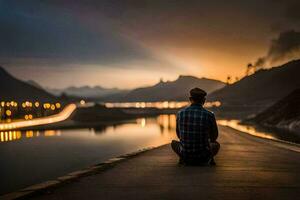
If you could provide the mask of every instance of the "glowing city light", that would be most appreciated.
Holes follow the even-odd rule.
[[[35,102],[34,106],[35,104],[35,107],[39,107],[40,103],[39,105],[39,102]]]
[[[176,109],[184,107],[188,105],[190,103],[188,102],[170,102],[166,101],[164,102],[135,102],[109,103],[105,103],[105,106],[108,108],[152,108],[165,109],[172,108]]]
[[[190,104],[189,103],[188,101],[177,102],[175,101],[165,101],[163,102],[124,102],[110,103],[105,103],[105,106],[108,108],[148,108],[167,109],[177,109],[182,108]],[[212,102],[206,102],[204,106],[204,107],[208,108],[215,107],[219,107],[221,106],[221,102],[219,101],[216,101]]]
[[[6,114],[7,116],[11,116],[12,114],[13,113],[9,110],[6,110]]]
[[[83,100],[81,100],[80,103],[82,105],[84,105],[86,102]]]
[[[51,104],[49,103],[44,103],[43,105],[44,109],[49,109],[51,106]]]
[[[55,105],[57,109],[61,108],[61,104],[60,103],[56,103]]]
[[[54,104],[52,104],[50,108],[52,109],[50,110],[55,110],[55,108],[56,108]]]

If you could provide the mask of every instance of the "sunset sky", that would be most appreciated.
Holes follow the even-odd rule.
[[[155,84],[161,77],[165,80],[175,80],[180,74],[217,79],[225,81],[228,75],[242,77],[245,73],[248,62],[255,62],[257,58],[267,55],[272,45],[272,40],[278,39],[283,32],[294,31],[293,39],[299,39],[300,24],[299,3],[295,0],[231,0],[227,1],[215,0],[204,1],[182,0],[88,0],[84,1],[74,0],[54,0],[34,1],[0,0],[0,64],[17,77],[26,80],[34,80],[45,87],[61,88],[73,85],[78,86],[84,85],[126,88]],[[264,65],[268,66],[279,64],[284,60],[275,58]],[[293,54],[294,58],[299,55]]]

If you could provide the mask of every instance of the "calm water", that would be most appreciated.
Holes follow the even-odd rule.
[[[239,120],[218,120],[218,124],[220,125],[227,126],[233,128],[242,132],[244,132],[257,137],[273,140],[296,144],[300,145],[300,133],[293,132],[286,130],[272,128],[268,128],[259,126],[255,126],[243,124],[242,123],[241,125]]]
[[[22,132],[18,131],[6,132],[2,132],[0,138],[0,158],[1,162],[0,171],[1,194],[12,191],[37,183],[47,180],[52,179],[65,174],[103,161],[113,157],[138,150],[145,147],[156,146],[168,143],[175,137],[175,120],[175,115],[162,115],[156,118],[142,118],[121,125],[95,128],[91,129],[58,130],[36,131],[30,131]]]

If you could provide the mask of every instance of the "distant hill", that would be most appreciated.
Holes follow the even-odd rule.
[[[201,88],[205,90],[209,93],[225,86],[223,82],[215,80],[203,78],[199,78],[191,76],[179,76],[178,80],[165,82],[161,81],[153,86],[134,89],[126,94],[116,94],[108,97],[104,100],[111,101],[131,102],[136,101],[183,101],[188,100],[189,90],[192,88],[197,87]]]
[[[252,120],[260,124],[280,128],[284,128],[300,132],[300,88],[299,88],[272,106],[256,116],[256,117]]]
[[[24,101],[38,101],[36,100],[43,102],[53,102],[59,100],[54,95],[50,94],[42,89],[41,89],[26,82],[19,80],[15,78],[11,75],[4,69],[0,66],[0,82],[1,80],[0,89],[1,93],[0,94],[0,100],[3,101],[15,101],[19,102]]]
[[[260,70],[254,74],[250,76],[246,77],[239,81],[214,92],[208,96],[208,99],[213,101],[217,100],[221,101],[223,105],[240,105],[245,106],[250,105],[262,105],[267,106],[272,104],[279,100],[293,91],[298,88],[300,88],[300,60],[296,60],[285,64],[279,67],[275,67],[270,69],[266,69]]]
[[[75,97],[90,98],[98,98],[103,97],[109,95],[117,94],[125,92],[127,92],[127,90],[122,90],[115,88],[107,89],[109,88],[104,88],[100,86],[91,87],[89,86],[83,86],[81,87],[70,87],[63,89],[49,89],[48,87],[47,91],[55,95],[60,95],[64,93],[64,94]]]

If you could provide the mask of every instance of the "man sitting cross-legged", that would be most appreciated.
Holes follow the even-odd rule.
[[[180,141],[173,140],[171,144],[172,148],[175,152],[180,158],[180,163],[191,164],[215,164],[213,157],[217,154],[220,148],[220,144],[216,140],[218,136],[218,130],[214,114],[211,112],[203,108],[205,101],[205,97],[207,93],[203,89],[195,88],[190,91],[190,99],[191,105],[178,112],[177,117],[176,133]]]

